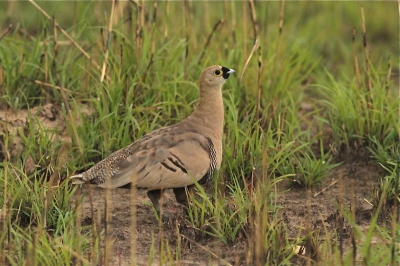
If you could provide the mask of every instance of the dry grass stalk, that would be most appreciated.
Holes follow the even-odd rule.
[[[111,191],[112,190],[107,187],[105,190],[105,246],[104,261],[104,265],[110,265],[110,260],[112,257],[112,246],[113,242],[112,235],[112,208]]]
[[[189,23],[190,23],[189,16],[190,11],[188,5],[188,0],[184,0],[183,10],[184,14],[185,35],[185,48],[184,67],[184,77],[186,77],[188,64],[189,48],[189,30],[190,32]]]
[[[280,50],[282,39],[284,24],[284,19],[285,1],[283,0],[281,1],[281,5],[279,19],[279,33],[276,47],[275,54],[278,55]],[[275,60],[274,70],[276,70],[276,65],[278,60]]]
[[[343,253],[344,255],[343,244],[344,224],[344,218],[342,213],[343,211],[343,207],[344,197],[345,193],[346,193],[342,174],[339,174],[338,179],[338,207],[336,221],[337,219],[337,232],[339,247],[341,265],[343,265]]]
[[[47,83],[48,83],[48,74],[49,70],[48,66],[48,62],[47,43],[47,30],[45,30],[44,33],[45,36],[43,44],[44,48],[43,50],[44,64],[44,82]],[[41,90],[44,91],[45,95],[45,102],[46,104],[50,103],[50,90],[41,88],[43,89]]]
[[[230,2],[231,6],[231,26],[232,42],[235,46],[236,42],[236,15],[235,2],[233,1]]]
[[[399,207],[399,203],[398,200],[394,200],[393,212],[392,219],[392,230],[391,235],[392,233],[391,254],[391,266],[395,266],[396,264],[396,259],[399,253],[399,251],[400,247],[396,248],[396,245],[398,245],[398,242],[396,242],[396,239],[398,239],[397,230],[397,228],[400,223]],[[400,194],[399,187],[399,178],[396,178],[395,191],[397,196]]]
[[[93,196],[91,188],[89,184],[85,186],[88,188],[88,193],[90,205],[90,211],[92,219],[92,242],[93,244],[96,243],[98,236],[97,226],[96,222],[97,220],[100,221],[100,219],[96,219],[95,213],[94,211]],[[95,248],[92,248],[91,251],[90,257],[90,261],[95,261],[97,255],[98,257],[98,255]]]
[[[62,91],[66,92],[64,91],[71,93],[72,91],[66,88],[58,86],[48,83],[37,80],[34,80],[34,81],[36,84],[48,87],[50,87],[60,90],[60,92]]]
[[[81,221],[82,217],[81,212],[82,214],[82,207],[80,199],[82,198],[81,193],[81,189],[78,189],[77,191],[76,200],[77,198],[76,205],[76,221],[75,219],[76,225],[76,229],[77,239],[76,237],[77,242],[76,246],[77,248],[76,253],[78,254],[74,255],[77,259],[77,264],[75,265],[82,265],[82,259],[84,260],[86,259],[82,258],[81,243],[81,239],[82,225]]]
[[[354,181],[352,178],[350,181],[350,201],[351,213],[352,221],[356,221],[355,211],[356,205],[355,200],[354,185]],[[356,265],[357,252],[357,248],[355,232],[354,228],[351,232],[351,236],[352,254],[352,265]]]
[[[152,24],[150,36],[151,44],[150,53],[150,57],[149,62],[146,67],[147,71],[145,71],[141,78],[141,79],[143,83],[146,77],[150,72],[148,71],[153,63],[154,59],[155,49],[155,40],[154,35],[156,27],[157,9],[157,3],[154,3],[154,10],[152,18]]]
[[[275,56],[278,57],[280,52],[282,40],[283,31],[284,27],[284,19],[285,1],[283,0],[281,1],[281,5],[279,17],[279,33],[275,49]],[[274,60],[273,70],[272,79],[273,79],[278,76],[279,71],[278,68],[278,61],[280,60]],[[276,103],[273,102],[272,105],[273,113],[275,113],[276,107]],[[272,84],[274,83],[273,81]]]
[[[282,39],[283,30],[284,26],[284,18],[285,4],[285,0],[282,0],[281,3],[280,13],[279,18],[279,34],[276,49],[276,53],[280,52],[279,51],[280,46]]]
[[[394,200],[394,204],[393,209],[394,207],[392,218],[392,234],[391,261],[391,265],[394,266],[396,262],[396,258],[397,258],[400,251],[399,247],[396,248],[396,245],[398,245],[398,240],[396,244],[396,239],[398,239],[397,229],[400,222],[400,205],[398,200]],[[395,195],[400,195],[400,181],[398,177],[400,176],[400,147],[398,147],[397,154],[398,158],[397,165],[398,166],[397,173],[397,178],[395,178],[395,183],[394,188]],[[386,95],[388,94],[391,71],[391,61],[389,56],[388,71],[386,80]],[[400,0],[397,1],[398,5],[399,18],[400,20]],[[400,117],[400,107],[397,115]],[[400,129],[400,120],[397,125]],[[400,106],[400,102],[399,105]]]
[[[104,34],[104,29],[102,28],[100,28],[100,38],[101,46],[104,50],[106,45],[106,43],[105,45]]]
[[[328,190],[330,188],[338,182],[338,180],[334,180],[333,182],[326,187],[324,188],[320,191],[314,194],[313,197],[316,197],[321,194]]]
[[[169,22],[168,21],[170,10],[170,5],[168,0],[165,0],[165,4],[166,4],[165,8],[166,12],[166,21],[167,19],[166,25],[168,25]],[[164,29],[164,38],[167,38],[168,36],[168,26],[166,26]]]
[[[259,43],[258,40],[256,40],[252,50],[249,56],[246,61],[244,66],[242,72],[239,82],[241,83],[243,77],[249,63],[254,53],[258,48],[259,47]]]
[[[201,65],[201,62],[204,56],[205,52],[207,49],[213,35],[218,27],[223,21],[222,19],[221,19],[217,21],[208,37],[206,42],[204,46],[198,61],[198,65]]]
[[[246,40],[247,40],[247,19],[246,4],[244,0],[242,3],[242,24],[243,30],[242,28],[243,35],[243,39]],[[247,53],[247,42],[243,42],[243,54],[246,55]]]
[[[137,225],[137,205],[136,207],[137,201],[136,202],[137,195],[137,191],[136,186],[132,185],[130,189],[131,204],[130,209],[131,213],[130,232],[130,247],[131,265],[137,265],[137,259],[136,261],[137,256],[136,252],[137,244],[136,238],[137,234],[137,229],[136,231]]]
[[[356,80],[357,88],[360,89],[360,75],[358,61],[356,54],[355,43],[356,30],[354,29],[353,28],[352,35],[352,45],[353,55],[354,69],[356,77]]]
[[[253,30],[253,35],[254,43],[259,37],[259,30],[256,13],[255,8],[254,0],[249,0],[250,12],[252,22]]]
[[[56,68],[56,63],[58,56],[58,46],[59,44],[57,39],[58,37],[57,29],[55,21],[55,19],[53,16],[53,35],[54,49],[53,47],[54,54],[52,66],[52,72],[55,73],[56,71],[55,66]],[[66,89],[57,86],[52,86],[53,88],[57,87],[58,90],[59,88],[62,97],[65,108],[67,114],[71,113],[70,112],[69,102],[65,93]],[[47,86],[47,84],[42,84],[43,86]]]
[[[73,44],[71,41],[56,41],[58,42],[54,43],[54,45],[61,46],[69,46]],[[42,46],[44,45],[44,40],[43,42],[39,42],[39,45]]]
[[[143,25],[141,22],[142,13],[144,13],[144,9],[143,5],[139,4],[138,0],[133,2],[136,4],[136,28],[135,33],[136,59],[137,64],[140,62],[141,55],[142,41],[142,31]],[[140,66],[138,65],[136,65],[136,69],[137,68]]]
[[[154,3],[154,9],[152,21],[152,28],[150,36],[151,40],[151,45],[150,58],[149,62],[147,66],[147,70],[149,70],[152,64],[154,59],[155,49],[155,39],[154,35],[156,27],[157,13],[157,7],[158,7],[157,3]]]
[[[114,18],[112,20],[114,25],[118,24],[118,23],[121,19],[123,16],[124,11],[125,9],[128,5],[128,1],[117,1],[113,0],[113,2],[117,2],[115,4],[116,8],[115,9],[115,14],[114,16],[110,16],[110,18]],[[114,3],[113,4],[114,6]]]
[[[11,231],[9,227],[10,223],[10,215],[8,215],[8,200],[10,197],[8,194],[8,167],[4,167],[4,185],[3,198],[4,196],[3,203],[4,201],[2,208],[0,212],[0,225],[2,225],[2,232],[7,232],[8,229],[9,234]],[[0,257],[0,264],[2,265],[6,265],[6,249],[2,248],[1,250]],[[6,243],[11,243],[10,240],[10,236],[8,233],[8,242],[6,238],[5,238],[0,241],[2,241],[1,246],[4,247],[8,244]],[[9,141],[5,141],[4,146],[4,151],[8,151],[7,142]],[[6,163],[7,158],[8,157],[4,158],[4,163]],[[8,124],[6,123],[5,125],[6,129]],[[6,131],[4,132],[9,132],[6,130]]]
[[[312,264],[312,249],[311,239],[312,235],[311,228],[311,222],[312,216],[311,209],[312,211],[311,203],[312,199],[311,190],[310,188],[307,188],[307,196],[306,205],[307,207],[305,221],[305,233],[306,237],[305,241],[306,259],[306,264],[307,266],[311,266]]]
[[[396,210],[395,215],[396,213],[395,219],[396,217],[397,223],[395,224],[400,224],[400,205],[397,200],[396,202],[395,200],[395,206]],[[396,194],[399,195],[400,193],[400,186],[399,182],[400,182],[399,178],[397,178],[395,187],[397,188]],[[397,1],[398,5],[399,18],[400,20],[400,0]],[[400,152],[400,148],[399,146],[398,153],[398,158],[400,158]],[[399,118],[400,116],[400,109],[399,107],[398,116]],[[399,160],[397,163],[398,166],[400,166],[400,159]],[[399,120],[398,126],[400,129],[400,122]],[[400,169],[397,170],[400,171]],[[400,102],[399,105],[400,107]]]
[[[7,18],[10,18],[12,13],[14,9],[14,5],[16,1],[15,0],[11,0],[9,1],[8,2],[8,3],[6,15]]]
[[[279,35],[282,35],[283,29],[284,18],[284,14],[285,0],[282,0],[281,3],[280,15],[279,26]]]
[[[1,64],[0,66],[0,85],[1,83],[0,91],[2,95],[6,95],[6,88],[5,79],[4,68]],[[2,107],[5,106],[6,106],[6,102],[2,101],[0,101],[0,109],[4,108]]]
[[[110,41],[111,36],[112,32],[113,23],[113,19],[115,7],[115,0],[113,0],[112,3],[109,21],[108,31],[107,38],[105,55],[103,63],[100,81],[102,83],[104,80],[105,75],[106,71],[107,64],[109,51]]]
[[[109,265],[112,254],[112,246],[113,242],[112,235],[112,207],[111,190],[107,187],[105,191],[105,248],[104,261],[104,265]],[[103,63],[102,71],[100,80],[101,84],[104,80],[107,65],[109,50],[110,42],[112,31],[113,23],[113,19],[115,7],[115,0],[112,1],[107,37],[105,56]]]
[[[18,28],[18,33],[22,38],[29,37],[27,38],[31,41],[35,41],[35,37],[33,37],[29,32],[28,33],[25,29],[21,28],[19,30]]]
[[[18,69],[18,73],[22,73],[23,71],[24,66],[25,64],[26,54],[24,53],[23,52],[20,64]]]
[[[386,79],[385,84],[385,93],[387,97],[389,90],[390,79],[392,70],[392,65],[390,55],[388,61],[388,66]]]
[[[262,68],[263,70],[262,61],[261,46],[259,46],[258,49],[259,54],[258,55],[258,83],[257,88],[258,86],[257,100],[256,119],[260,119],[261,118],[260,113],[261,106],[261,102],[262,94],[261,96],[262,88]]]
[[[55,69],[57,64],[56,64],[58,57],[58,45],[59,47],[58,37],[57,28],[54,22],[55,20],[53,17],[53,53],[54,53],[52,65],[52,73],[56,73],[56,69]]]
[[[371,89],[372,87],[372,83],[370,77],[370,63],[368,51],[367,46],[366,28],[365,21],[364,9],[362,6],[361,9],[362,21],[362,25],[363,45],[365,58],[366,76],[367,89],[369,93],[371,101],[373,100],[373,97]]]
[[[3,33],[0,37],[0,41],[10,32],[13,26],[12,25],[11,23],[8,27]]]

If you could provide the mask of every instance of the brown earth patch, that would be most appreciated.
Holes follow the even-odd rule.
[[[154,214],[150,201],[147,197],[145,191],[139,190],[136,196],[137,220],[136,228],[131,227],[131,190],[121,188],[110,191],[112,204],[110,208],[112,215],[111,225],[114,242],[113,249],[112,265],[130,265],[131,231],[135,232],[137,244],[137,260],[139,265],[148,265],[149,255],[153,240],[157,243],[161,235],[169,241],[170,247],[175,248],[181,240],[180,265],[207,265],[211,262],[217,264],[219,260],[211,254],[214,254],[225,261],[235,265],[243,265],[246,255],[247,240],[243,239],[233,244],[224,244],[211,237],[196,238],[194,230],[190,228],[189,223],[182,220],[182,207],[176,203],[172,192],[166,191],[164,198],[164,205],[165,213],[174,218],[172,223],[165,223],[160,226]],[[323,240],[326,230],[335,235],[338,227],[338,204],[340,200],[342,208],[349,210],[352,201],[354,205],[356,222],[364,231],[368,229],[372,208],[366,200],[371,201],[372,188],[377,185],[378,178],[382,173],[378,166],[367,161],[349,158],[334,170],[320,187],[312,189],[309,194],[304,188],[289,187],[289,183],[282,182],[279,186],[280,193],[278,199],[278,204],[283,208],[280,212],[285,222],[289,232],[289,237],[294,239],[305,234],[306,223],[308,219],[312,230],[317,230]],[[91,203],[89,195],[85,197],[81,209],[81,216],[83,220],[92,222],[93,216],[100,229],[104,228],[105,190],[90,186],[94,213],[91,212]],[[343,244],[345,252],[350,250],[351,244],[350,240],[351,228],[348,222],[344,219],[343,232]],[[161,262],[156,254],[153,264],[157,265]],[[323,192],[319,193],[322,189],[332,184],[336,179],[336,183]],[[296,264],[302,264],[306,262],[295,258]],[[84,187],[82,193],[89,193],[89,187]],[[154,250],[158,252],[160,247],[156,246]],[[193,245],[192,241],[198,243]],[[188,240],[179,235],[185,236]]]

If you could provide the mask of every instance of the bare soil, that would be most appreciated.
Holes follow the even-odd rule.
[[[182,207],[176,203],[173,194],[168,190],[164,195],[164,211],[169,217],[173,217],[172,223],[163,223],[161,227],[155,216],[150,201],[147,197],[145,191],[139,190],[136,196],[137,208],[137,224],[135,229],[131,227],[131,193],[129,189],[120,188],[110,191],[112,204],[110,208],[112,215],[111,222],[114,254],[111,260],[113,265],[130,265],[131,231],[135,232],[137,244],[137,261],[139,265],[148,265],[148,259],[153,239],[158,239],[161,235],[168,239],[171,247],[176,247],[179,237],[182,242],[182,254],[180,254],[181,265],[209,265],[210,261],[218,263],[217,257],[234,265],[240,265],[245,262],[247,241],[243,239],[234,244],[224,244],[210,237],[198,239],[188,223],[182,220]],[[326,179],[323,185],[308,192],[303,188],[289,188],[289,183],[280,185],[281,192],[278,201],[278,205],[282,206],[281,215],[283,216],[288,229],[290,238],[297,239],[300,230],[306,228],[308,219],[312,230],[320,229],[322,236],[326,229],[333,232],[338,228],[337,206],[340,199],[344,209],[350,209],[350,204],[354,201],[356,220],[360,228],[368,229],[372,208],[364,199],[371,200],[372,188],[377,185],[380,169],[376,166],[364,161],[353,160],[345,162],[331,173],[330,177]],[[92,186],[83,188],[83,194],[91,191],[93,203],[93,214],[91,210],[91,201],[89,195],[84,198],[81,215],[84,223],[91,224],[95,218],[100,229],[105,227],[105,190]],[[345,251],[350,248],[350,226],[345,222],[344,229],[344,247]],[[329,186],[335,179],[339,181],[324,192],[314,196],[324,188]],[[179,234],[184,235],[187,239],[180,237],[177,232],[179,227]],[[157,256],[154,265],[159,264]],[[298,259],[297,263],[302,264],[302,260]],[[155,247],[156,253],[159,247]],[[212,254],[218,255],[215,258]]]
[[[112,265],[131,265],[131,239],[134,235],[136,242],[136,258],[138,265],[149,265],[149,255],[153,242],[157,243],[154,249],[156,254],[152,264],[156,265],[160,264],[158,253],[161,236],[168,241],[173,250],[177,245],[181,245],[180,265],[195,265],[226,264],[241,265],[245,263],[248,241],[244,237],[233,244],[225,244],[212,237],[204,236],[200,238],[196,236],[195,231],[184,219],[182,215],[182,207],[176,203],[172,192],[166,191],[163,198],[164,212],[171,218],[169,222],[160,224],[156,218],[150,202],[146,195],[146,191],[138,190],[136,196],[132,200],[130,189],[121,188],[108,191],[111,201],[109,231],[113,241],[110,261]],[[336,167],[322,185],[311,190],[289,186],[289,182],[279,184],[279,191],[278,204],[282,207],[280,213],[288,229],[290,238],[296,239],[299,235],[304,235],[304,228],[310,226],[313,230],[320,229],[322,236],[327,228],[333,232],[338,228],[338,206],[347,209],[354,208],[357,223],[367,231],[373,208],[366,201],[371,199],[373,189],[377,184],[378,177],[382,176],[382,172],[378,166],[371,162],[367,151],[363,147],[356,150],[339,154],[338,160],[343,162],[340,166]],[[0,130],[7,130],[10,134],[18,136],[18,131],[23,129],[30,114],[38,117],[45,127],[58,129],[60,138],[67,140],[65,136],[65,123],[54,105],[46,105],[42,107],[35,107],[29,111],[7,112],[0,110]],[[78,190],[77,200],[85,195],[82,204],[78,205],[82,225],[91,225],[96,224],[100,232],[105,229],[106,190],[87,185]],[[19,139],[15,136],[12,145],[8,145],[11,156],[17,156],[23,147]],[[350,248],[350,228],[345,221],[343,234],[345,251]],[[132,202],[136,202],[137,215],[136,220],[136,227],[131,225],[131,214]],[[0,160],[4,160],[4,140],[0,138]],[[306,263],[299,257],[294,258],[293,262],[299,265]]]

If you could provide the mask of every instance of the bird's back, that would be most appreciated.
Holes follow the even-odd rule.
[[[168,127],[164,127],[144,136],[132,144],[112,154],[82,174],[82,180],[96,183],[101,187],[115,188],[131,183],[141,188],[154,189],[162,189],[188,186],[199,180],[208,174],[210,167],[214,164],[210,155],[214,153],[212,144],[208,138],[202,135],[194,128],[187,127],[183,120],[181,123]]]

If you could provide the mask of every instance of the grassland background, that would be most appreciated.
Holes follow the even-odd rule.
[[[258,1],[254,3],[255,18],[252,14],[250,2],[224,1],[121,2],[118,6],[124,6],[122,13],[114,13],[113,31],[107,47],[107,35],[112,2],[84,1],[49,1],[37,2],[73,39],[90,56],[90,60],[30,2],[0,2],[0,106],[3,112],[0,122],[1,166],[0,170],[1,242],[1,264],[18,265],[22,262],[32,265],[95,264],[102,260],[93,255],[101,246],[104,236],[93,234],[93,227],[81,229],[78,214],[71,203],[75,190],[65,178],[75,172],[84,170],[94,163],[153,129],[172,124],[189,115],[197,103],[197,79],[204,67],[219,64],[235,69],[238,73],[229,79],[223,88],[226,113],[223,163],[214,192],[223,210],[227,205],[216,191],[225,183],[227,196],[243,198],[243,217],[234,212],[225,227],[216,226],[211,230],[214,237],[225,243],[236,243],[238,231],[246,231],[251,223],[252,208],[258,200],[272,202],[275,195],[271,179],[298,178],[305,190],[321,183],[347,153],[364,146],[370,153],[367,157],[383,169],[376,181],[389,201],[398,202],[399,118],[399,10],[396,2],[313,2],[282,2]],[[38,118],[38,113],[29,116],[20,126],[7,122],[6,109],[15,114],[27,109],[39,108],[48,104],[55,105],[60,123],[50,129]],[[287,251],[292,243],[283,243],[273,260],[268,255],[263,263],[286,264],[293,257]],[[268,179],[267,184],[254,194],[240,194],[254,176]],[[384,238],[391,243],[381,254],[391,254],[391,246],[398,248],[399,227],[392,224],[393,233]],[[209,207],[192,211],[209,217],[219,210]],[[195,221],[193,225],[205,231],[204,224],[219,224],[214,220]],[[365,17],[367,51],[363,45],[362,6]],[[259,47],[251,57],[241,80],[242,73],[257,38]],[[361,249],[362,258],[370,258],[368,246]],[[167,253],[167,261],[179,261],[173,252]],[[101,81],[101,69],[106,61],[106,78]],[[382,180],[390,180],[391,189],[384,190]],[[270,212],[259,206],[255,213]],[[33,170],[27,171],[28,162],[33,162]],[[321,265],[335,257],[326,256]],[[372,238],[359,236],[365,243]],[[310,166],[299,169],[296,163]],[[372,221],[372,232],[377,226],[376,221]],[[272,248],[265,243],[265,253]],[[240,225],[238,230],[231,230],[235,224]],[[379,206],[380,193],[374,206]],[[355,72],[355,57],[359,70]]]

